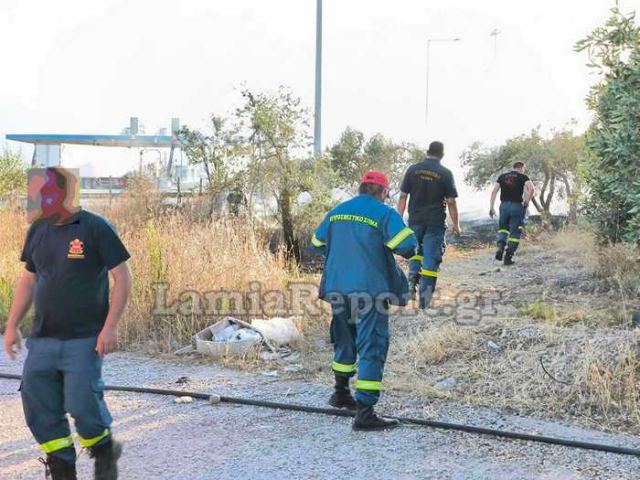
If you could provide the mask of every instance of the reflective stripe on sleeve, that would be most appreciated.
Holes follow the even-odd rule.
[[[419,255],[415,255],[409,259],[412,260],[422,262],[424,258],[423,256]]]
[[[521,240],[516,238],[510,237],[507,240],[507,242],[519,243],[520,241]]]
[[[422,276],[432,277],[437,278],[438,276],[438,272],[429,270],[421,269],[419,273]]]
[[[414,233],[413,230],[408,227],[405,227],[389,241],[385,245],[392,250],[393,250],[399,246],[400,244]]]
[[[317,247],[321,247],[325,245],[326,243],[321,241],[317,238],[315,234],[314,234],[311,240],[313,246]]]
[[[502,229],[498,230],[498,233],[503,234],[509,234],[510,232],[510,231],[505,229]]]

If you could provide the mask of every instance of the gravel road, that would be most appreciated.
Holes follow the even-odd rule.
[[[115,420],[114,433],[126,443],[121,465],[121,479],[325,479],[358,478],[368,479],[485,479],[489,480],[562,479],[637,479],[640,475],[640,460],[632,457],[517,441],[500,440],[484,436],[406,426],[393,431],[380,433],[355,433],[350,430],[350,419],[260,408],[226,405],[211,406],[203,402],[177,405],[168,397],[110,392],[106,394]],[[104,376],[108,384],[128,385],[191,390],[322,406],[331,390],[326,386],[243,373],[195,361],[163,359],[128,353],[116,353],[107,358]],[[636,438],[608,434],[536,419],[509,416],[487,409],[472,408],[453,404],[386,396],[379,410],[418,417],[433,416],[438,419],[603,442],[637,447]],[[0,379],[0,479],[9,480],[44,478],[43,470],[36,460],[40,454],[24,423],[16,382]],[[0,372],[20,374],[23,358],[13,363],[2,353],[0,357]],[[79,479],[91,479],[91,463],[85,453],[79,458]],[[185,385],[175,384],[177,379],[184,376],[190,379]]]

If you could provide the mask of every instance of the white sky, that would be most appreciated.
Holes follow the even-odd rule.
[[[0,59],[3,69],[0,79],[0,137],[7,133],[119,133],[131,116],[139,116],[148,134],[169,125],[172,115],[193,126],[202,125],[210,112],[225,113],[240,101],[238,90],[243,83],[254,89],[269,89],[288,84],[311,108],[313,104],[315,30],[315,0],[100,0],[0,0]],[[457,158],[464,147],[476,139],[491,144],[541,125],[545,128],[560,126],[575,117],[582,129],[590,119],[583,100],[595,77],[589,74],[584,56],[573,52],[573,44],[605,20],[614,0],[396,0],[324,0],[323,144],[330,145],[347,125],[424,145],[435,138],[445,142],[446,162],[457,174],[460,189],[468,196],[461,199],[463,207],[472,208],[478,197],[463,187]],[[119,174],[134,165],[138,152],[66,146],[62,160],[69,167],[93,161],[97,174]],[[432,37],[461,37],[460,42],[431,45],[430,104],[429,124],[425,126],[426,39]],[[640,10],[640,0],[619,0],[623,11]],[[497,53],[489,33],[498,28]],[[21,152],[29,158],[33,148],[24,144]]]

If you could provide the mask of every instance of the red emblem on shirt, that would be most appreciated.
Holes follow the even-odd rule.
[[[80,239],[76,238],[69,243],[69,248],[67,257],[74,259],[84,259],[84,244]]]

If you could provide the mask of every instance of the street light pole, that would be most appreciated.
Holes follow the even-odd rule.
[[[317,0],[316,31],[316,52],[315,75],[315,100],[314,123],[314,156],[316,157],[321,154],[321,99],[322,77],[322,0]]]
[[[494,61],[497,57],[497,41],[498,35],[502,33],[500,30],[496,29],[494,29],[490,34],[494,39]]]
[[[425,107],[425,123],[428,123],[429,103],[429,87],[430,65],[430,48],[432,42],[457,42],[462,39],[455,37],[457,38],[431,38],[427,40],[427,52],[426,59],[427,63],[426,68],[426,89],[425,96],[426,94]]]

